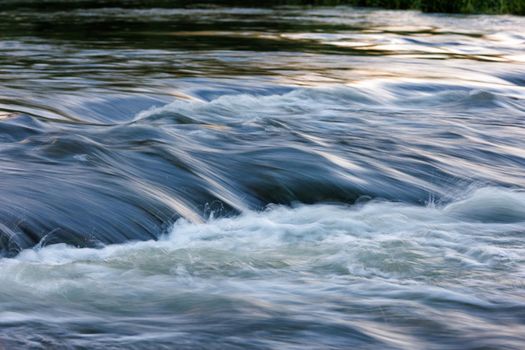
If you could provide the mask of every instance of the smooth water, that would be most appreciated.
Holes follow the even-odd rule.
[[[103,8],[103,2],[83,1],[73,7],[18,5],[0,5],[0,252],[0,349],[28,348],[267,349],[523,349],[525,343],[525,18],[506,16],[450,16],[341,7],[323,8],[277,7],[269,9],[208,6],[153,8],[125,1],[126,8]]]

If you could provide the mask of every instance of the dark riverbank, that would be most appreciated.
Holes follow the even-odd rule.
[[[255,6],[260,7],[290,5],[310,5],[323,6],[346,5],[395,9],[413,9],[425,12],[460,13],[469,14],[479,13],[492,14],[510,14],[525,15],[525,0],[459,0],[455,1],[443,0],[244,0],[208,0],[200,1],[178,0],[173,1],[167,0],[76,0],[69,1],[60,0],[8,0],[0,3],[0,10],[28,7],[40,10],[48,10],[82,8],[121,7],[127,8],[132,7],[141,7],[145,8],[154,7],[192,6],[211,5]]]

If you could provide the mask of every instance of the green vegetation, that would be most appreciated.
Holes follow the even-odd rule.
[[[525,15],[525,0],[0,0],[0,10],[13,9],[21,7],[43,10],[78,8],[111,7],[167,7],[208,5],[263,6],[261,7],[280,5],[320,5],[324,6],[343,5],[397,9],[414,9],[426,12],[465,13],[512,14]]]
[[[494,13],[499,14],[510,13],[514,14],[525,15],[525,0],[459,0],[455,1],[433,0],[421,0],[421,10],[429,12],[446,12],[469,13]]]
[[[525,15],[525,0],[284,0],[276,2],[287,4],[294,4],[331,5],[340,5],[344,4],[356,6],[388,8],[393,9],[418,9],[427,12],[464,13],[512,14]]]

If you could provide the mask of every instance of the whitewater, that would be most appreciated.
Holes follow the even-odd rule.
[[[523,349],[525,345],[525,95],[524,18],[511,16],[445,15],[346,7],[231,7],[200,5],[153,7],[141,1],[122,1],[118,8],[98,1],[48,2],[45,7],[28,0],[22,6],[0,4],[0,216],[0,349]]]

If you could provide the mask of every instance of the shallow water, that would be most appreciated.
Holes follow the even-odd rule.
[[[127,8],[99,8],[94,0],[90,9],[0,7],[0,174],[0,252],[0,347],[11,348],[307,348],[471,349],[488,348],[521,349],[525,343],[525,78],[525,18],[507,16],[449,16],[365,9],[278,7],[272,9],[219,7],[145,8],[126,2]]]

